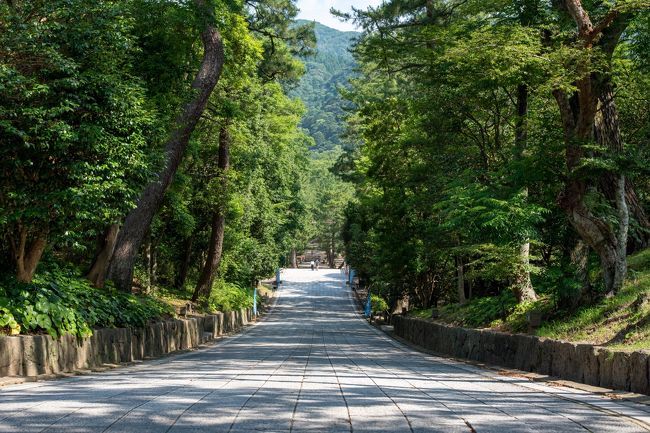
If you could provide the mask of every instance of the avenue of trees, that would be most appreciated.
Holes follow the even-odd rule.
[[[381,293],[393,303],[408,294],[413,306],[424,307],[485,297],[533,305],[541,295],[561,306],[585,305],[621,290],[627,273],[626,255],[648,247],[650,223],[648,219],[650,120],[650,3],[646,0],[619,0],[606,3],[598,0],[390,0],[375,8],[339,15],[360,25],[364,33],[353,49],[360,75],[345,96],[356,108],[348,117],[349,133],[364,143],[342,157],[337,165],[339,173],[356,184],[357,201],[348,207],[344,235],[348,258],[374,293]]]
[[[313,212],[320,207],[317,201],[328,199],[315,176],[308,150],[314,142],[299,126],[304,110],[302,102],[287,96],[305,71],[299,59],[314,54],[315,38],[312,24],[297,24],[294,19],[298,11],[294,0],[9,0],[0,2],[0,255],[0,333],[13,318],[27,324],[33,312],[44,323],[53,322],[48,305],[66,296],[47,284],[71,287],[69,277],[88,280],[94,287],[126,293],[147,291],[154,286],[191,291],[193,301],[207,300],[214,284],[252,288],[255,281],[271,275],[291,250],[303,248],[317,233]]]
[[[327,42],[317,57],[314,24],[296,21],[296,0],[0,0],[0,333],[37,329],[85,334],[91,326],[138,323],[164,313],[166,306],[150,301],[135,302],[130,292],[146,293],[156,286],[208,306],[215,289],[245,290],[280,266],[292,266],[298,252],[315,240],[331,262],[344,245],[347,259],[373,293],[395,305],[407,294],[415,308],[488,299],[501,306],[575,308],[621,292],[627,278],[627,256],[649,246],[650,86],[650,0],[390,0],[377,7],[338,14],[363,29],[352,49],[356,72],[347,53],[335,55],[354,35],[316,26]],[[302,59],[318,74],[300,82],[305,70]],[[346,131],[335,123],[344,112],[347,118]],[[304,103],[289,95],[302,96],[313,109],[306,115]],[[337,89],[346,101],[335,107]]]

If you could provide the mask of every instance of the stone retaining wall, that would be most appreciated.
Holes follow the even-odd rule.
[[[158,357],[175,351],[195,348],[224,334],[237,331],[253,320],[252,309],[243,310],[194,318],[169,320],[153,323],[142,328],[97,329],[91,337],[83,339],[68,335],[55,339],[48,335],[0,336],[0,377],[20,376],[24,377],[57,374],[97,368],[107,364],[117,364]]]
[[[448,326],[420,319],[393,315],[394,331],[396,335],[419,346],[441,354],[531,372],[558,377],[564,379],[596,386],[644,394],[650,394],[649,354],[645,352],[620,352],[585,344],[578,344],[519,334],[514,335],[485,330],[468,329]]]

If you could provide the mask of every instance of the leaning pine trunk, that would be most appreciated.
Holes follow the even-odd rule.
[[[165,164],[157,179],[146,187],[138,200],[136,208],[129,213],[119,234],[115,250],[108,271],[108,278],[112,280],[118,289],[125,292],[130,292],[132,284],[133,270],[136,257],[155,214],[161,206],[165,194],[181,161],[189,140],[205,108],[209,98],[220,77],[224,62],[224,49],[221,35],[213,23],[213,19],[209,19],[201,36],[204,48],[204,58],[192,85],[195,95],[177,118],[175,129],[166,145]],[[200,9],[205,10],[206,6],[204,0],[194,0]],[[206,11],[210,18],[212,13]]]
[[[191,302],[195,302],[201,297],[205,297],[209,296],[211,290],[215,275],[219,267],[221,259],[225,229],[225,212],[224,205],[220,203],[215,210],[212,218],[211,233],[208,255],[201,274],[194,291]],[[220,129],[219,146],[218,165],[221,177],[222,194],[225,194],[227,186],[227,174],[229,167],[229,147],[231,138],[225,126]]]

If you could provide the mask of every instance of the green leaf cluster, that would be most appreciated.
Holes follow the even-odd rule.
[[[44,332],[55,338],[67,334],[83,337],[91,336],[94,328],[107,327],[143,327],[148,321],[175,314],[169,305],[148,297],[140,297],[111,290],[102,290],[93,288],[88,281],[78,277],[74,272],[57,269],[39,274],[32,283],[26,284],[19,283],[10,278],[5,279],[0,287],[0,329],[9,328],[9,334],[19,331],[26,333],[35,332]]]

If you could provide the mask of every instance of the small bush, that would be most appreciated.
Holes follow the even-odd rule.
[[[220,311],[225,312],[238,310],[242,308],[251,308],[253,305],[253,289],[244,289],[235,284],[226,282],[222,280],[217,280],[214,284],[208,302],[209,309],[213,311]]]
[[[0,307],[0,334],[4,334],[15,335],[20,333],[21,328],[19,324],[18,324],[10,310],[4,307]],[[0,298],[0,305],[8,305],[6,298]]]
[[[374,314],[381,313],[386,311],[390,308],[389,307],[386,301],[381,297],[377,295],[373,294],[371,294],[371,305],[372,313]]]
[[[0,286],[0,332],[12,334],[20,332],[46,332],[55,338],[67,334],[83,337],[92,335],[92,329],[102,327],[142,327],[150,320],[173,314],[170,306],[154,299],[118,292],[110,288],[100,290],[92,287],[88,281],[79,277],[70,271],[56,271],[40,273],[28,284],[20,283],[12,278],[7,278]]]

